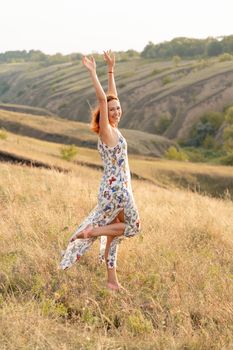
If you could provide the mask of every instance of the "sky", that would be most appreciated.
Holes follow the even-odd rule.
[[[87,54],[97,52],[101,53],[105,50],[124,51],[131,49],[141,52],[150,40],[155,44],[178,37],[206,38],[210,36],[215,37],[224,36],[233,34],[232,16],[233,12],[233,0],[120,0],[10,0],[2,0],[1,6],[0,29],[0,52],[15,50],[40,50],[47,54],[54,54],[58,52],[64,54],[76,52]]]

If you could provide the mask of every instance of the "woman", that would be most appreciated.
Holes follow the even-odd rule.
[[[122,115],[121,106],[117,94],[114,76],[115,56],[111,55],[111,51],[106,51],[103,56],[108,65],[108,90],[107,97],[100,83],[96,73],[96,64],[93,57],[89,58],[84,56],[82,60],[83,64],[89,72],[96,94],[98,101],[98,108],[93,112],[92,117],[91,129],[98,134],[98,150],[103,161],[104,169],[102,180],[100,185],[97,205],[76,231],[71,238],[60,265],[62,269],[68,268],[84,254],[91,246],[98,236],[102,236],[101,238],[100,259],[106,261],[107,269],[107,287],[112,290],[118,290],[120,287],[117,277],[116,270],[117,248],[119,243],[123,237],[132,237],[139,233],[140,223],[138,212],[133,198],[127,152],[127,145],[125,140],[118,129],[118,124]]]

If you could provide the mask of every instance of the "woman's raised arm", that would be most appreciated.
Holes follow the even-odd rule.
[[[90,59],[85,56],[83,56],[82,61],[83,65],[86,67],[90,74],[96,94],[99,103],[100,111],[100,118],[99,122],[100,130],[101,133],[108,133],[110,128],[110,126],[108,118],[108,111],[107,98],[105,93],[99,81],[96,71],[96,65],[93,55]]]
[[[108,90],[107,94],[113,95],[117,97],[117,92],[114,75],[115,61],[115,55],[111,53],[111,50],[107,51],[104,51],[104,60],[107,62],[108,66]]]

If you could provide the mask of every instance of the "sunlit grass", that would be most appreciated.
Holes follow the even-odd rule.
[[[132,173],[142,178],[147,179],[160,186],[173,187],[188,188],[194,191],[208,194],[213,196],[233,198],[233,174],[231,166],[210,165],[210,164],[175,161],[137,155],[130,155],[129,160]],[[73,162],[64,161],[61,157],[61,150],[64,145],[56,143],[38,140],[28,137],[18,135],[8,132],[6,140],[0,140],[0,150],[6,151],[20,156],[47,163],[53,166],[59,166],[65,169],[72,169],[75,171],[77,162],[88,163],[99,166],[102,164],[100,157],[96,149],[77,147],[77,154]],[[97,140],[94,134],[96,144]],[[82,128],[80,132],[82,135]]]
[[[127,291],[115,294],[109,293],[105,287],[105,267],[98,263],[98,243],[74,266],[70,270],[64,271],[59,270],[60,252],[66,246],[68,239],[82,219],[86,216],[96,203],[96,199],[101,173],[84,167],[77,167],[77,171],[64,174],[49,170],[45,170],[2,164],[0,170],[0,188],[1,232],[0,262],[1,266],[0,281],[0,344],[3,349],[151,349],[229,349],[233,341],[233,286],[232,281],[233,205],[232,201],[208,198],[188,191],[162,189],[143,181],[133,181],[134,194],[142,220],[142,232],[138,237],[123,241],[119,248],[118,271],[120,281]]]

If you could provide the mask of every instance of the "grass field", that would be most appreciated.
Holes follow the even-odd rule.
[[[53,170],[38,169],[1,163],[0,171],[0,221],[1,225],[0,236],[1,241],[0,252],[0,348],[4,350],[58,349],[67,350],[103,350],[171,350],[185,349],[196,350],[219,349],[230,350],[233,346],[233,253],[233,230],[232,201],[205,197],[190,191],[175,189],[163,189],[144,181],[133,180],[134,193],[142,221],[142,231],[139,237],[122,241],[119,249],[118,272],[120,281],[127,291],[112,293],[105,288],[105,267],[98,264],[98,243],[80,261],[68,271],[59,270],[60,251],[65,248],[69,237],[79,223],[95,205],[97,192],[101,173],[85,167],[76,166],[67,174],[57,172]]]
[[[133,176],[133,187],[142,222],[142,232],[138,237],[122,241],[119,249],[118,270],[119,280],[126,290],[111,294],[105,287],[105,267],[98,264],[98,243],[74,266],[68,271],[59,271],[60,252],[65,248],[69,238],[79,223],[95,205],[102,171],[91,169],[95,165],[100,167],[101,162],[96,149],[78,147],[76,157],[70,162],[61,159],[62,144],[21,135],[26,127],[37,129],[37,133],[46,132],[74,137],[77,130],[85,142],[92,136],[93,145],[98,140],[89,133],[86,125],[43,116],[31,116],[1,110],[1,121],[15,121],[21,126],[17,134],[7,131],[0,141],[0,153],[5,152],[52,166],[50,170],[19,165],[0,163],[0,241],[0,349],[7,350],[82,350],[215,350],[220,349],[229,350],[233,348],[233,260],[232,256],[233,246],[233,175],[231,167],[165,160],[149,156],[130,154],[129,161]],[[59,172],[53,169],[56,165],[69,172]],[[131,143],[143,142],[132,136]],[[79,166],[80,162],[90,166]],[[136,176],[145,180],[134,180]]]

